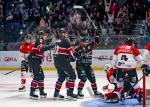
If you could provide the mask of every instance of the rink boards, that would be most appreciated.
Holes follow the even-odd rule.
[[[20,56],[19,51],[0,51],[0,70],[14,70],[20,67],[21,60]],[[113,55],[113,51],[115,50],[93,50],[93,54],[92,65],[93,70],[96,71],[103,70],[104,65],[110,63],[111,63],[111,62]],[[54,66],[53,53],[53,51],[51,51],[51,55],[49,51],[45,52],[44,59],[42,66],[44,70],[52,71],[56,70]],[[72,67],[75,67],[75,63],[70,63],[74,66]],[[140,70],[140,67],[137,67],[137,70]],[[143,52],[143,50],[139,50],[142,52]]]

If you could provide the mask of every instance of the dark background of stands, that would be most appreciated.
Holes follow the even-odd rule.
[[[112,49],[119,44],[121,44],[126,36],[132,36],[137,42],[138,48],[144,48],[144,45],[148,42],[150,42],[150,37],[149,39],[150,33],[150,2],[147,0],[0,0],[0,49],[5,51],[10,50],[18,50],[20,45],[23,41],[25,35],[31,35],[34,41],[36,37],[37,39],[38,30],[45,30],[49,36],[56,39],[59,34],[59,30],[61,27],[65,27],[68,33],[68,36],[73,36],[78,39],[85,37],[90,39],[88,40],[92,40],[94,36],[99,36],[101,42],[98,49]],[[92,24],[90,24],[85,14],[82,10],[78,10],[72,9],[73,5],[80,5],[84,6],[87,12],[99,30],[94,30]]]

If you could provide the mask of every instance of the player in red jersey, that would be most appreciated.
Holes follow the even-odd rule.
[[[21,88],[20,86],[19,91],[25,91],[26,78],[26,74],[29,70],[30,73],[32,73],[32,71],[29,66],[28,61],[28,56],[31,52],[31,50],[34,44],[31,40],[31,37],[27,36],[25,36],[25,43],[24,43],[20,46],[20,50],[18,51],[20,51],[21,61]]]
[[[124,44],[119,46],[115,49],[113,57],[112,64],[113,69],[116,69],[116,76],[117,88],[111,92],[104,95],[106,101],[111,101],[112,99],[116,99],[112,101],[114,101],[120,99],[124,97],[124,92],[126,92],[130,90],[129,94],[133,97],[139,98],[138,99],[138,101],[141,101],[141,95],[140,97],[141,87],[140,89],[139,84],[136,84],[138,80],[136,69],[136,62],[140,62],[142,66],[141,66],[144,70],[145,68],[145,66],[144,61],[139,50],[133,45],[134,43],[134,42],[131,38],[127,38]],[[134,84],[135,86],[132,89],[132,87]],[[128,81],[127,82],[125,78],[127,78]]]

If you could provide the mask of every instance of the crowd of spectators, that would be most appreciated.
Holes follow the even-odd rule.
[[[26,30],[30,24],[34,22],[39,27],[35,27],[31,30],[29,30],[31,35],[35,35],[38,30],[42,29],[46,31],[47,31],[50,35],[57,36],[59,31],[59,28],[64,27],[65,27],[70,35],[73,35],[78,37],[83,36],[89,36],[91,37],[95,35],[99,36],[116,35],[128,35],[132,34],[132,30],[137,20],[146,20],[144,19],[150,20],[150,1],[148,0],[0,0],[0,29],[12,31],[16,32],[20,32],[20,30]],[[93,26],[88,19],[88,18],[85,13],[82,9],[74,9],[73,6],[76,5],[83,5],[90,17],[93,21],[97,28],[97,30],[95,30]]]

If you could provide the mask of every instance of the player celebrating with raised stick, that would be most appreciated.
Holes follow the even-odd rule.
[[[47,45],[47,36],[45,32],[44,31],[40,31],[39,34],[40,35],[39,39],[36,40],[33,49],[32,47],[32,51],[28,58],[29,59],[29,63],[33,71],[33,77],[34,75],[32,82],[31,81],[30,93],[30,97],[33,99],[38,99],[38,95],[35,94],[35,89],[37,89],[38,87],[40,94],[41,97],[46,97],[47,95],[44,91],[44,74],[43,70],[41,66],[44,55],[44,52],[48,50],[49,50],[54,47],[53,43],[48,43]]]
[[[31,37],[29,36],[25,36],[25,43],[24,43],[20,46],[20,50],[21,62],[21,88],[20,86],[19,91],[25,91],[26,79],[26,73],[29,71],[31,74],[32,76],[32,71],[30,67],[29,68],[28,60],[28,56],[31,52],[32,48],[34,44],[31,40]]]
[[[90,81],[92,89],[94,93],[94,95],[103,95],[97,91],[97,87],[95,75],[91,67],[92,61],[92,49],[97,46],[97,45],[99,42],[99,38],[97,37],[95,37],[95,40],[93,42],[89,43],[87,43],[85,38],[81,39],[80,42],[79,46],[75,49],[75,51],[74,55],[75,55],[77,59],[76,64],[76,68],[78,76],[78,77],[80,80],[79,84],[78,85],[78,96],[79,98],[83,98],[85,96],[82,93],[82,91],[84,87],[84,85],[88,78],[89,82]]]

